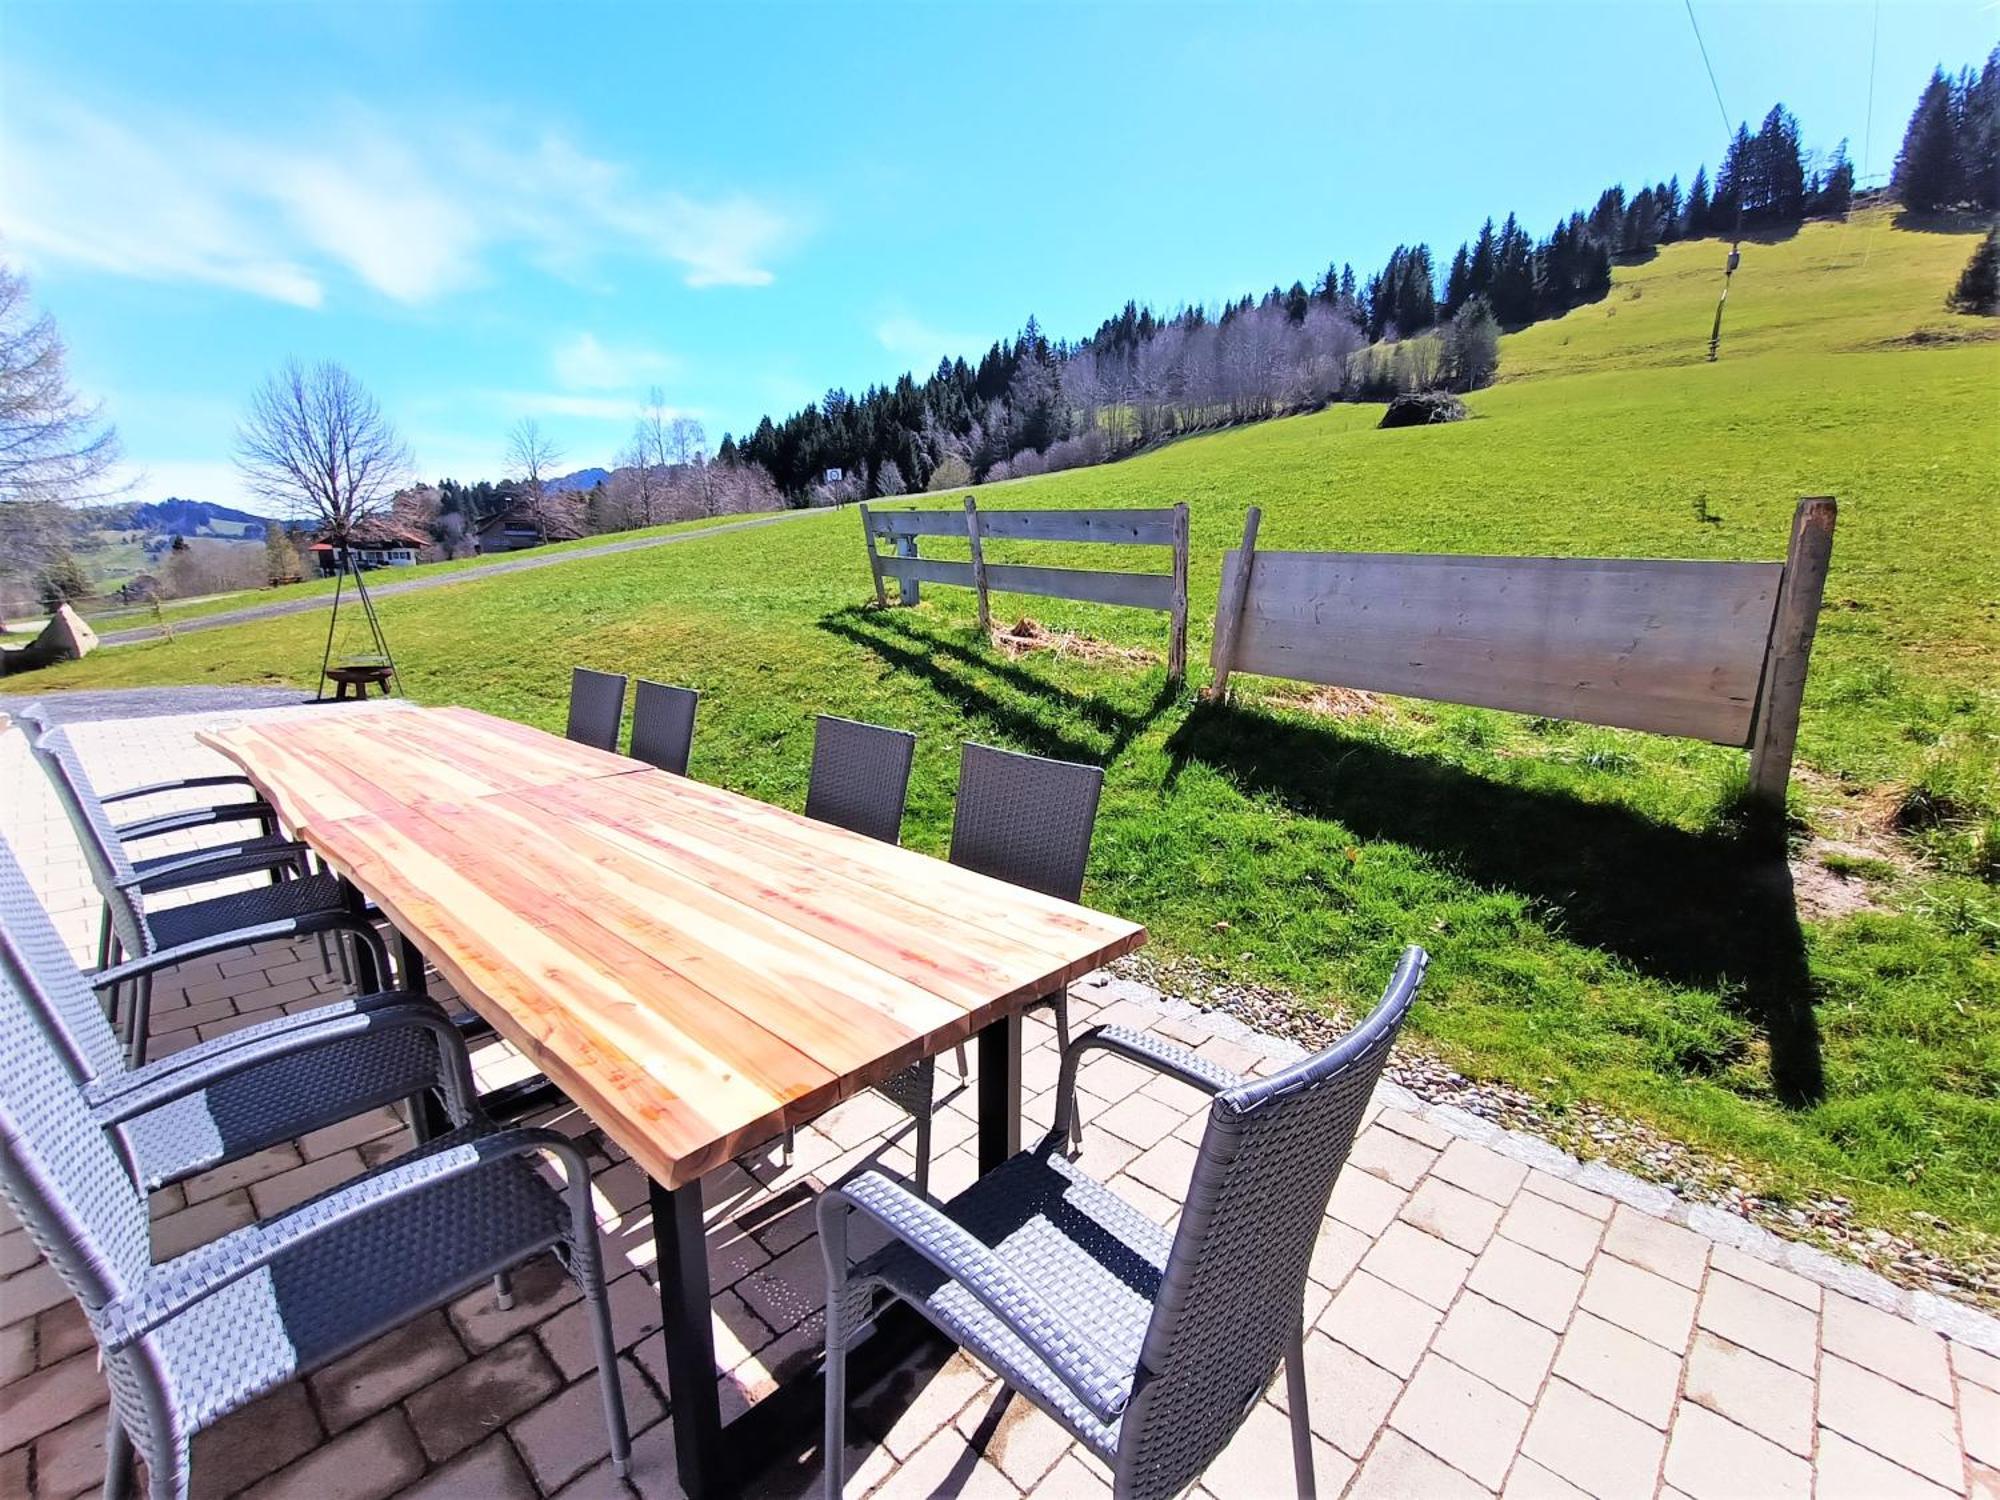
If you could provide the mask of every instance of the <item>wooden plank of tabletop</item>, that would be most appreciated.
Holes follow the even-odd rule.
[[[842,855],[858,837],[788,814],[774,821],[751,815],[763,805],[656,771],[457,805],[434,804],[323,824],[307,835],[328,861],[376,901],[472,1004],[664,1185],[679,1186],[838,1101],[1144,941],[1144,929],[885,845],[874,864]],[[982,915],[1018,902],[1030,912],[1065,909],[1073,919],[1039,925],[1033,942],[913,904],[884,883],[892,866],[908,891],[924,892],[942,876]],[[703,821],[663,818],[660,808],[720,801],[737,804],[761,834],[772,876],[747,863],[751,842],[726,850]],[[830,851],[810,889],[801,873]]]

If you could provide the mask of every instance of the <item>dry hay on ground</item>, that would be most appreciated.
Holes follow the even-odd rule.
[[[1282,693],[1271,696],[1267,701],[1275,706],[1339,720],[1348,720],[1387,713],[1389,708],[1379,696],[1365,691],[1337,686],[1321,686],[1302,693]]]
[[[1059,656],[1091,661],[1110,661],[1143,664],[1160,660],[1157,653],[1142,648],[1124,647],[1074,632],[1051,630],[1024,615],[1013,625],[991,631],[991,642],[1013,660],[1035,652],[1050,652]]]

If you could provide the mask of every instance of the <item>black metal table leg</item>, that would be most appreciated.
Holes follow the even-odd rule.
[[[705,1500],[734,1492],[734,1471],[724,1447],[717,1384],[701,1186],[699,1180],[674,1190],[650,1182],[650,1191],[678,1479],[689,1500]]]
[[[980,1175],[992,1172],[1021,1150],[1022,1116],[1022,1017],[1018,1011],[986,1025],[978,1034],[978,1154]]]
[[[365,943],[355,942],[348,945],[352,951],[355,985],[360,994],[370,994],[380,992],[384,978],[377,973],[374,955]],[[342,876],[338,884],[345,909],[365,921],[367,914],[365,897],[351,881]]]
[[[426,959],[410,937],[391,926],[397,941],[398,986],[404,992],[419,995],[427,994]],[[411,1105],[421,1116],[417,1129],[423,1138],[432,1139],[451,1130],[455,1123],[446,1109],[442,1098],[436,1089],[425,1089],[412,1100]]]

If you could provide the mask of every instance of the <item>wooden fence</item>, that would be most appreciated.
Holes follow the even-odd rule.
[[[1170,679],[1179,681],[1185,673],[1188,602],[1188,512],[1185,504],[1155,509],[1060,510],[979,510],[973,496],[965,497],[963,514],[942,510],[873,510],[860,506],[877,603],[887,607],[885,579],[896,579],[899,605],[918,603],[921,583],[973,587],[977,592],[980,629],[990,629],[989,591],[1022,593],[1162,611],[1172,616],[1168,666]],[[992,539],[1161,546],[1173,549],[1170,573],[1134,573],[985,562],[983,542]],[[970,545],[969,563],[920,557],[919,537],[966,537]],[[895,551],[886,555],[877,548],[878,538],[889,540]]]
[[[1226,555],[1213,643],[1211,694],[1223,694],[1234,671],[1529,713],[1706,740],[1751,751],[1751,792],[1766,803],[1782,805],[1794,749],[1807,666],[1831,550],[1836,508],[1830,497],[1799,502],[1784,562],[1703,562],[1315,552],[1256,551],[1259,510],[1249,510],[1242,547]]]

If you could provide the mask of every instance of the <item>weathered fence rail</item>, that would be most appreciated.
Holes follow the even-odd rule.
[[[1212,654],[1214,695],[1239,671],[1702,739],[1751,751],[1751,792],[1767,802],[1782,804],[1795,745],[1806,671],[1830,555],[1836,508],[1830,497],[1800,501],[1783,563],[1503,557],[1256,550],[1259,510],[1250,509],[1242,546],[1225,557]]]
[[[1168,675],[1177,682],[1185,673],[1187,619],[1188,517],[1186,504],[1153,509],[981,511],[969,495],[962,512],[860,509],[877,602],[887,607],[886,580],[896,580],[899,605],[916,604],[923,583],[975,588],[981,629],[990,629],[989,594],[995,590],[1162,611],[1171,615]],[[1169,573],[1135,573],[986,562],[983,545],[988,539],[1156,546],[1172,548],[1172,567]],[[970,562],[925,558],[919,554],[919,537],[965,537],[970,543]],[[877,540],[890,542],[894,552],[883,554]]]

